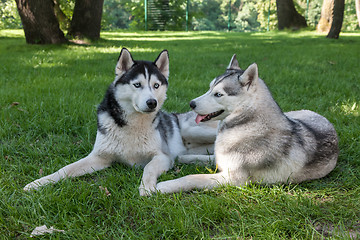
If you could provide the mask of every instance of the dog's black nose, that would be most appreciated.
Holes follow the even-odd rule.
[[[150,99],[146,101],[147,106],[151,109],[155,109],[157,107],[157,103],[156,99]]]
[[[190,107],[193,109],[197,108],[196,107],[196,105],[195,101],[191,101],[190,103]]]

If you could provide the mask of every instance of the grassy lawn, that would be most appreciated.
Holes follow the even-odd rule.
[[[26,45],[22,31],[1,30],[0,35],[0,239],[27,239],[34,228],[43,224],[66,232],[46,235],[44,239],[234,239],[320,239],[324,237],[340,239],[360,238],[360,34],[342,34],[339,40],[331,40],[311,32],[230,33],[208,32],[102,32],[102,40],[88,46],[67,45],[55,46]],[[116,61],[122,47],[127,47],[136,59],[154,60],[163,49],[168,49],[170,56],[170,85],[165,110],[180,112],[189,110],[188,102],[207,91],[209,83],[215,76],[223,73],[234,52],[243,68],[254,62],[258,64],[260,77],[267,83],[274,97],[284,111],[308,109],[318,112],[327,118],[334,124],[339,136],[340,155],[337,168],[325,178],[296,185],[278,185],[268,186],[250,185],[242,187],[225,186],[217,189],[169,195],[154,195],[150,197],[140,197],[138,193],[142,170],[117,164],[110,168],[93,174],[59,182],[34,192],[25,192],[21,189],[29,182],[54,171],[85,156],[91,151],[96,135],[96,105],[100,103],[107,87],[113,80]],[[177,165],[174,169],[161,176],[160,181],[195,173],[205,173],[214,170],[215,166]],[[101,187],[108,189],[111,195],[105,194]]]

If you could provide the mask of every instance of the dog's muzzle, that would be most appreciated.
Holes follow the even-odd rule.
[[[155,109],[157,107],[157,103],[156,99],[150,99],[146,101],[146,103],[149,109]]]
[[[197,108],[196,107],[196,102],[192,100],[191,102],[190,100],[190,107],[193,109]]]

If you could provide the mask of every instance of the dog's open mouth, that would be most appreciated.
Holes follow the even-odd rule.
[[[218,116],[224,112],[224,110],[219,110],[221,111],[214,112],[206,115],[202,115],[198,114],[195,120],[196,123],[199,124],[201,122],[209,121],[211,119]]]

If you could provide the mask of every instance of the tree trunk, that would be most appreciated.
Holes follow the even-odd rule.
[[[360,0],[355,0],[356,8],[356,12],[359,26],[360,28]]]
[[[74,11],[69,32],[70,36],[81,39],[86,38],[93,40],[98,40],[100,37],[100,33],[101,23],[103,4],[104,0],[76,0]]]
[[[307,27],[307,24],[305,18],[299,14],[296,10],[294,5],[293,0],[276,0],[277,11],[278,23],[278,29],[281,30],[288,28],[298,29],[303,27]]]
[[[64,33],[60,30],[58,21],[54,13],[54,5],[53,1],[49,0],[15,0],[16,2],[18,11],[22,22],[26,40],[27,43],[34,44],[57,44],[66,43],[67,39],[65,38]]]
[[[322,33],[329,32],[330,29],[332,24],[333,19],[332,16],[334,4],[334,0],[323,0],[323,2],[321,12],[321,16],[319,22],[317,26],[317,31]]]
[[[343,19],[344,14],[345,0],[335,0],[334,3],[333,14],[333,19],[330,30],[327,36],[327,38],[331,38],[338,39],[342,27]]]

